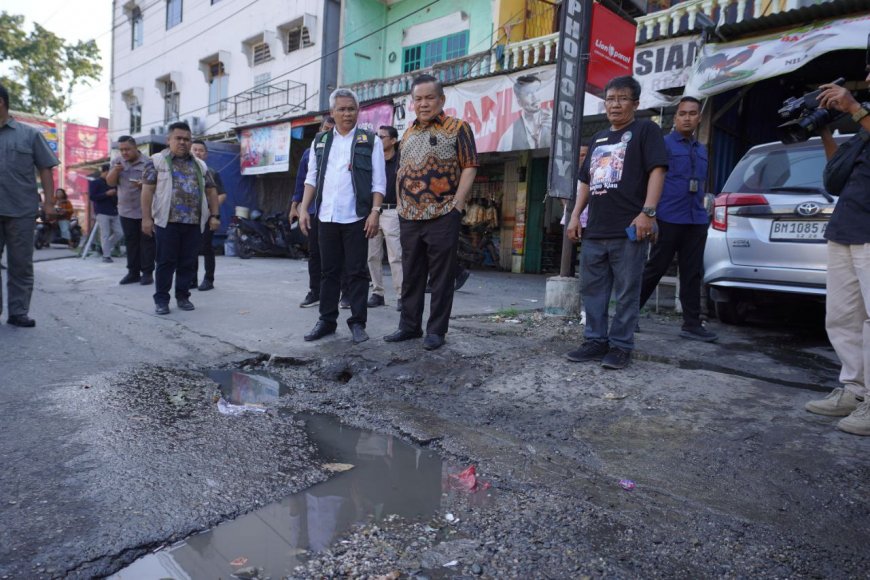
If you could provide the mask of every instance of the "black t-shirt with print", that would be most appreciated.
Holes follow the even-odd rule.
[[[646,197],[649,174],[656,167],[668,167],[667,151],[660,127],[651,121],[644,119],[637,119],[619,131],[604,130],[594,134],[588,154],[581,169],[579,179],[590,187],[588,223],[583,236],[592,239],[623,238],[627,236],[625,230],[643,209]]]

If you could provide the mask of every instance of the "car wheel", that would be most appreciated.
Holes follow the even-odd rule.
[[[734,301],[726,302],[715,302],[715,309],[717,318],[723,323],[734,325],[741,325],[745,323],[748,309],[748,305],[744,302]]]

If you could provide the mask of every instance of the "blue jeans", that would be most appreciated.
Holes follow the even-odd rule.
[[[592,342],[607,342],[610,346],[630,350],[634,350],[634,332],[639,314],[639,302],[642,278],[648,247],[648,242],[633,242],[625,238],[615,239],[584,239],[581,246],[581,291],[586,314],[585,339]],[[615,310],[613,320],[609,325],[609,304],[612,294],[615,300]]]

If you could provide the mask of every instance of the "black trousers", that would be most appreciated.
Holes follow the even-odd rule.
[[[144,235],[141,230],[141,219],[128,218],[121,216],[120,220],[127,250],[127,270],[134,275],[154,273],[156,251],[155,238]]]
[[[684,325],[688,327],[700,327],[700,298],[704,251],[708,230],[708,224],[675,224],[658,220],[659,239],[652,247],[650,256],[644,268],[640,302],[642,308],[646,303],[677,254],[678,260],[680,287],[680,299],[683,310]]]
[[[201,237],[201,247],[199,253],[204,256],[205,275],[203,279],[214,282],[216,263],[215,253],[213,244],[214,232],[207,226]],[[199,264],[198,258],[193,280],[199,280],[198,269]]]
[[[175,299],[190,298],[190,287],[195,275],[202,234],[199,224],[168,223],[164,229],[155,225],[155,234],[157,251],[156,256],[155,289],[154,300],[156,304],[169,304],[171,285],[175,277]]]
[[[314,296],[319,297],[320,295],[322,267],[321,264],[321,256],[319,244],[319,228],[320,220],[316,214],[311,214],[311,219],[308,237],[309,253],[308,267],[309,277],[309,289]],[[342,270],[341,281],[341,295],[344,296],[348,294],[348,279],[346,274]]]
[[[421,329],[425,303],[425,290],[428,279],[432,289],[429,318],[425,333],[443,336],[447,333],[453,300],[455,280],[459,272],[457,268],[457,253],[461,216],[460,212],[453,210],[449,214],[430,220],[410,220],[400,219],[400,237],[402,248],[403,283],[402,288],[402,309],[399,328],[404,330],[417,331]]]
[[[320,300],[319,310],[320,320],[333,324],[337,323],[343,273],[347,280],[347,290],[345,296],[349,299],[351,306],[351,315],[347,322],[349,326],[356,324],[367,325],[368,277],[368,244],[364,229],[365,218],[352,223],[344,224],[328,222],[320,222],[318,226],[318,238],[321,261]]]

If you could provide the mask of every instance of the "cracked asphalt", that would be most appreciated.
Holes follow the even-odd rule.
[[[92,577],[112,573],[147,552],[326,479],[319,455],[299,423],[281,412],[230,418],[214,412],[215,385],[197,371],[204,368],[260,367],[273,354],[270,368],[291,390],[275,405],[282,410],[330,413],[353,425],[414,441],[456,465],[476,464],[480,477],[492,483],[494,500],[483,505],[475,494],[446,494],[430,521],[390,520],[360,524],[331,549],[313,555],[291,577],[375,577],[395,572],[395,578],[738,577],[865,577],[868,566],[870,440],[836,432],[833,420],[804,413],[802,403],[836,386],[837,362],[816,323],[756,324],[742,329],[712,325],[723,336],[718,344],[686,342],[673,318],[657,315],[643,319],[636,363],[621,373],[570,363],[561,356],[579,340],[579,326],[527,311],[542,306],[543,279],[477,272],[458,301],[446,348],[426,354],[416,341],[389,346],[376,338],[394,329],[398,315],[389,308],[370,312],[370,342],[352,348],[345,333],[312,346],[301,343],[316,314],[294,306],[305,292],[304,264],[288,261],[218,259],[217,291],[192,297],[198,311],[154,317],[147,289],[117,287],[122,271],[89,261],[63,260],[38,264],[33,313],[39,326],[31,331],[1,325],[0,399],[0,578]],[[621,478],[636,482],[633,492],[618,487]]]

